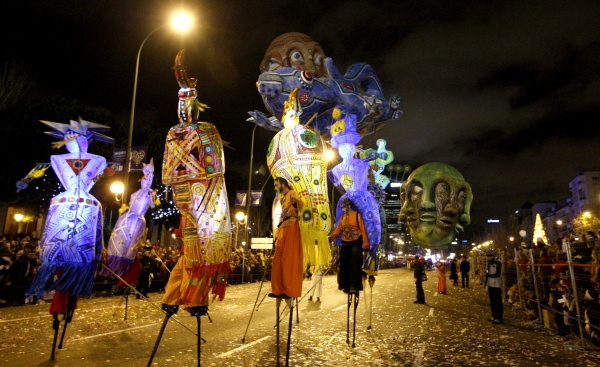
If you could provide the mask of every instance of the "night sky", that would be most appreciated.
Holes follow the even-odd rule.
[[[387,97],[397,93],[403,100],[404,116],[360,141],[363,148],[374,147],[377,138],[385,138],[398,163],[408,163],[415,167],[428,162],[444,162],[457,168],[473,188],[472,229],[480,228],[487,218],[505,219],[524,203],[551,200],[562,202],[569,196],[568,184],[580,169],[600,169],[600,135],[597,128],[600,112],[600,2],[596,1],[279,1],[126,1],[118,0],[84,1],[61,0],[0,2],[0,60],[16,60],[35,80],[31,95],[59,95],[106,108],[120,121],[129,122],[137,50],[148,33],[168,20],[169,10],[182,4],[197,14],[197,29],[189,36],[174,35],[166,28],[149,37],[141,55],[135,125],[147,124],[166,131],[177,122],[177,86],[171,67],[178,50],[186,48],[190,75],[199,78],[199,100],[212,107],[200,117],[217,125],[222,137],[237,150],[226,150],[227,170],[247,175],[252,125],[246,121],[251,110],[267,112],[255,87],[260,62],[269,43],[280,34],[293,31],[305,33],[320,43],[342,72],[354,62],[367,62],[376,69]],[[265,161],[264,154],[273,132],[256,129],[255,167]]]

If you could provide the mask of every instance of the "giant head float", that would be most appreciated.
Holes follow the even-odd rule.
[[[464,233],[464,226],[470,223],[470,209],[473,197],[471,188],[459,171],[444,163],[435,162],[426,164],[414,170],[402,186],[400,193],[402,205],[400,212],[400,221],[405,223],[414,242],[424,248],[436,249],[445,248],[457,235]]]
[[[333,59],[326,57],[320,45],[303,33],[291,32],[277,37],[270,45],[260,66],[261,73],[256,86],[271,117],[259,111],[248,112],[252,116],[248,120],[266,129],[277,131],[283,128],[282,119],[284,104],[293,90],[298,89],[297,97],[304,112],[299,124],[305,124],[314,119],[311,125],[326,137],[333,122],[332,115],[333,108],[337,108],[345,114],[354,114],[357,119],[357,131],[362,135],[373,132],[387,121],[400,118],[401,114],[400,99],[396,97],[386,100],[378,77],[372,67],[365,63],[353,63],[343,75],[335,66]]]

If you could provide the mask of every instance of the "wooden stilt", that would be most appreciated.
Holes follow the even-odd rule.
[[[162,308],[166,313],[165,317],[158,336],[147,366],[150,367],[152,366],[152,362],[157,350],[163,335],[165,328],[170,317],[177,313],[179,308],[178,306],[174,306],[162,304]]]

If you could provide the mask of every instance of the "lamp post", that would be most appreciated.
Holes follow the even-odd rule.
[[[137,86],[139,71],[140,58],[143,47],[148,39],[156,32],[161,29],[170,25],[172,27],[180,32],[186,32],[192,26],[192,19],[187,13],[179,12],[174,15],[170,23],[167,23],[157,27],[146,36],[142,42],[138,50],[135,70],[132,103],[130,117],[129,129],[127,146],[125,164],[125,173],[123,197],[127,201],[128,188],[129,182],[131,153],[132,145],[132,139],[134,123],[135,105],[136,102]]]
[[[562,224],[563,224],[562,220],[557,220],[556,223],[558,227],[558,237],[561,238],[562,238]]]
[[[236,222],[235,241],[235,245],[237,249],[239,231],[240,225],[245,225],[247,216],[243,212],[239,211],[241,212],[237,212],[235,216]],[[242,248],[242,276],[241,280],[242,284],[244,282],[245,264],[245,248]],[[245,200],[249,200],[248,196]],[[245,245],[245,240],[244,243]]]

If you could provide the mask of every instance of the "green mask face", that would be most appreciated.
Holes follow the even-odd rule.
[[[444,248],[458,235],[464,233],[464,225],[470,224],[470,208],[473,197],[470,185],[464,179],[461,173],[454,168],[444,163],[435,162],[426,164],[413,171],[401,188],[400,196],[402,203],[400,214],[400,221],[405,222],[414,242],[421,247],[435,249]]]

